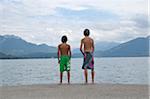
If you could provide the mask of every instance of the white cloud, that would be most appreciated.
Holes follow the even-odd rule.
[[[91,36],[97,41],[117,41],[121,42],[133,38],[140,36],[145,36],[148,32],[147,27],[145,28],[141,28],[140,26],[144,26],[145,27],[145,21],[147,21],[148,7],[148,0],[92,0],[2,0],[4,1],[0,1],[0,34],[14,34],[19,36],[23,38],[28,41],[36,43],[46,43],[50,45],[56,46],[59,42],[60,44],[60,39],[62,35],[67,35],[69,39],[69,43],[75,47],[79,47],[80,40],[83,36],[83,30],[88,27],[91,31]],[[72,17],[72,19],[67,19],[66,16],[57,16],[58,12],[57,13],[57,8],[64,8],[75,11],[79,11],[91,9],[95,9],[101,11],[114,13],[114,14],[118,15],[119,19],[116,19],[118,20],[112,22],[107,20],[102,22],[98,21],[97,22],[89,20],[76,19],[75,21]],[[79,16],[74,16],[77,17]]]
[[[23,8],[25,12],[21,12],[29,15],[44,15],[55,14],[55,10],[57,7],[61,7],[70,9],[75,10],[82,10],[86,9],[90,7],[91,8],[96,8],[96,9],[112,11],[118,14],[132,14],[136,13],[147,14],[148,12],[148,0],[108,0],[110,1],[106,0],[35,0],[14,0],[8,1],[6,0],[5,4],[7,4],[4,6],[8,6],[5,8],[9,8],[13,7],[17,9],[12,9],[15,10],[19,10],[18,8],[21,8],[23,5]],[[16,7],[12,5],[17,5]],[[19,4],[16,3],[19,2]],[[12,1],[14,2],[11,2]]]

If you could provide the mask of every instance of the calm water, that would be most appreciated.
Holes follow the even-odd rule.
[[[17,59],[13,60],[0,60],[0,86],[5,85],[20,85],[39,84],[45,84],[58,83],[59,81],[59,66],[57,63],[57,59]],[[100,83],[111,83],[130,84],[148,84],[148,70],[149,70],[148,66],[148,62],[149,58],[143,57],[141,58],[96,58],[95,61],[95,71],[96,73],[95,82]],[[74,58],[76,59],[72,59],[71,70],[71,82],[74,83],[84,83],[83,72],[81,68],[82,62],[83,60],[80,58]],[[67,82],[66,75],[66,71],[64,74],[64,82]],[[89,70],[89,80],[91,80],[90,78],[91,76]]]

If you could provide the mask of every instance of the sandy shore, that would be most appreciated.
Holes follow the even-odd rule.
[[[50,85],[35,85],[21,86],[17,86],[9,87],[11,86],[0,87],[0,99],[149,99],[148,90],[148,85],[124,85],[114,84],[116,85],[110,84],[96,84],[92,85],[92,84],[87,85],[81,84],[71,84],[69,85],[65,84],[61,85],[54,84]]]

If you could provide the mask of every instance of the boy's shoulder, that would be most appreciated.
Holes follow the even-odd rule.
[[[58,47],[59,47],[63,44],[59,44]]]
[[[90,37],[86,38],[89,39],[93,41],[94,40]]]
[[[86,39],[94,40],[90,37],[85,37],[81,39],[81,41],[88,40]]]
[[[70,48],[70,45],[68,44],[64,44],[62,43],[57,46],[59,47],[63,45],[69,46]]]
[[[83,41],[84,41],[85,37],[80,40]]]
[[[69,44],[65,44],[69,47],[71,46]]]

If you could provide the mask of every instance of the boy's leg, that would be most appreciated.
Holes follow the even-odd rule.
[[[68,84],[70,84],[70,71],[67,72],[68,80]]]
[[[60,72],[60,84],[62,84],[63,74],[63,72]]]
[[[87,69],[84,69],[85,82],[86,83],[88,83],[88,74]]]
[[[94,83],[94,79],[95,73],[93,68],[91,71],[92,81],[92,83]]]

